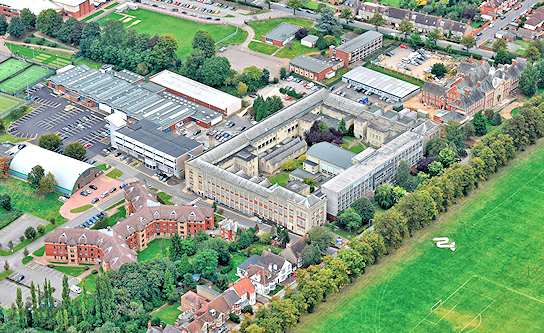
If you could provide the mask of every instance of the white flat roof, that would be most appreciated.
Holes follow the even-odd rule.
[[[196,81],[175,73],[165,70],[154,76],[149,79],[149,81],[198,100],[223,110],[225,110],[234,104],[241,104],[241,99]]]
[[[51,9],[59,10],[63,8],[49,0],[2,0],[0,3],[1,4],[16,10],[20,11],[25,8],[29,8],[30,11],[36,15],[38,15],[42,10]]]
[[[419,86],[415,85],[381,73],[361,66],[354,69],[343,75],[343,78],[349,79],[373,88],[396,96],[402,99],[416,91],[420,90]]]

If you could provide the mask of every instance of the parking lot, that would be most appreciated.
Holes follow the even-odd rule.
[[[30,286],[32,281],[34,281],[34,285],[40,284],[40,289],[43,290],[43,285],[46,279],[51,282],[51,286],[55,289],[52,296],[57,300],[62,300],[62,279],[65,274],[34,261],[31,261],[25,265],[15,268],[13,273],[6,279],[0,282],[0,305],[6,307],[16,300],[17,288],[20,288],[22,293],[22,299],[25,300],[30,297]],[[69,286],[76,285],[80,282],[78,278],[68,276],[68,282]],[[20,275],[24,275],[24,279],[19,282],[16,281]],[[70,292],[70,296],[73,298],[77,296],[75,292]]]
[[[104,121],[104,115],[79,104],[73,102],[65,98],[54,95],[50,88],[45,87],[32,92],[32,96],[39,105],[34,111],[24,116],[13,123],[11,127],[16,126],[16,130],[9,132],[15,136],[25,138],[32,138],[32,143],[37,144],[40,136],[52,133],[59,134],[63,138],[63,146],[58,151],[62,151],[63,147],[73,142],[79,142],[84,145],[91,144],[87,149],[87,159],[99,153],[103,149],[109,146],[110,139],[106,132],[106,121]],[[89,119],[78,124],[75,122],[83,118]]]
[[[12,241],[14,246],[17,246],[21,242],[19,238],[20,236],[24,235],[24,231],[29,227],[36,227],[41,224],[45,226],[50,222],[29,214],[24,214],[7,226],[1,229],[0,230],[0,249],[7,251],[9,241]]]

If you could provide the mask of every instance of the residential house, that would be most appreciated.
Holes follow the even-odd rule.
[[[489,19],[486,17],[496,17],[496,15],[489,15],[492,14],[501,14],[509,9],[509,6],[517,2],[516,0],[487,0],[489,1],[482,2],[479,7],[480,13],[484,19]]]
[[[247,229],[241,225],[234,220],[230,219],[231,218],[227,218],[218,223],[219,227],[220,234],[219,232],[220,237],[230,242],[234,241],[235,239],[236,234],[239,230],[244,231]]]
[[[383,18],[387,20],[388,24],[393,24],[397,29],[404,18],[411,22],[416,30],[422,33],[428,33],[433,31],[438,28],[444,35],[448,36],[451,34],[452,36],[461,37],[469,35],[472,29],[468,24],[431,15],[389,6],[383,15]]]
[[[294,271],[298,268],[302,267],[302,253],[303,249],[307,246],[307,235],[300,238],[292,244],[290,243],[287,244],[285,249],[280,252],[280,256],[284,258],[289,261],[293,265],[292,270]]]
[[[531,31],[538,31],[542,30],[540,29],[544,23],[544,7],[540,7],[536,9],[527,17],[527,19],[524,24],[523,28],[524,28]]]
[[[186,311],[195,311],[208,304],[207,300],[206,298],[199,295],[192,291],[188,291],[188,292],[181,296],[181,310],[185,312]]]

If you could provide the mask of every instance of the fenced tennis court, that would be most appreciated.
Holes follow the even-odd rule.
[[[12,110],[25,103],[25,101],[23,100],[18,99],[14,97],[3,94],[0,94],[0,118],[2,118]]]
[[[51,75],[54,71],[49,69],[35,65],[32,66],[21,73],[12,78],[5,81],[0,84],[0,91],[8,93],[12,95],[22,90],[26,89],[27,85],[29,87],[40,81],[47,76]]]
[[[13,58],[11,58],[1,63],[0,64],[0,82],[6,79],[20,71],[31,66],[33,64],[23,62]]]

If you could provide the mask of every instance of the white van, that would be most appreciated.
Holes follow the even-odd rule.
[[[82,291],[83,290],[79,287],[75,285],[74,285],[70,287],[70,290],[75,293],[80,294]]]

